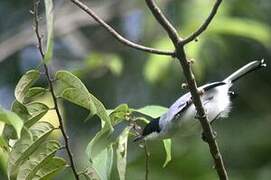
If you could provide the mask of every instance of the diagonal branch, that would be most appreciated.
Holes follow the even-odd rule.
[[[202,127],[204,135],[206,138],[206,142],[208,143],[210,152],[214,160],[216,170],[220,180],[227,180],[228,178],[227,174],[219,148],[214,136],[212,128],[205,113],[203,105],[201,101],[199,92],[198,91],[196,82],[191,67],[191,62],[187,58],[184,48],[185,43],[184,42],[188,43],[195,37],[205,30],[211,21],[215,14],[221,1],[222,0],[218,0],[216,4],[214,9],[211,14],[200,29],[192,34],[196,34],[190,37],[189,40],[183,41],[176,41],[176,39],[179,39],[178,34],[172,29],[171,25],[163,22],[168,22],[153,0],[146,0],[148,6],[153,14],[157,20],[165,29],[168,33],[171,38],[173,45],[174,43],[176,53],[176,57],[179,61],[182,66],[183,72],[185,76],[190,92],[192,96],[192,99],[197,111],[197,115]]]
[[[174,44],[177,44],[180,40],[177,30],[175,28],[164,15],[160,9],[154,2],[153,0],[145,0],[146,3],[154,16],[159,23],[165,30],[168,34],[168,35]]]
[[[81,9],[89,15],[98,23],[105,29],[110,33],[119,41],[125,45],[133,48],[139,50],[155,54],[165,55],[170,56],[175,56],[175,52],[171,51],[166,51],[148,47],[132,42],[125,38],[120,34],[112,27],[95,14],[90,8],[79,0],[69,0],[72,2]]]
[[[58,119],[59,123],[59,127],[61,131],[63,138],[64,138],[65,148],[67,152],[69,158],[71,169],[72,167],[73,174],[76,180],[79,180],[79,175],[78,175],[75,167],[75,163],[73,157],[70,147],[68,137],[66,132],[61,114],[59,109],[56,95],[55,95],[53,83],[50,77],[49,70],[48,66],[45,63],[43,64],[44,68],[46,77],[52,97],[54,105],[54,108],[56,112]],[[43,50],[42,43],[42,39],[39,30],[38,10],[39,0],[33,0],[34,6],[33,12],[34,16],[34,28],[38,42],[38,47],[40,54],[43,60],[45,58],[45,54]]]
[[[222,1],[223,0],[216,0],[216,1],[209,15],[202,25],[193,33],[188,37],[184,39],[181,43],[185,45],[186,44],[194,40],[202,33],[206,30],[209,25],[216,14],[219,7]]]

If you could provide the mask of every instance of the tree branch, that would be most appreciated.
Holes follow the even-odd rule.
[[[202,25],[197,29],[199,30],[197,30],[188,37],[184,39],[181,43],[185,45],[186,44],[194,40],[202,33],[206,30],[209,25],[216,14],[219,7],[222,1],[223,0],[216,0],[216,1],[209,15]]]
[[[132,42],[125,38],[121,35],[113,28],[99,17],[86,5],[79,0],[69,0],[73,3],[89,15],[98,23],[111,34],[115,38],[119,41],[125,45],[126,45],[135,49],[151,53],[156,54],[171,56],[175,57],[175,52],[171,51],[166,51],[152,48],[137,44],[137,43]]]
[[[55,107],[54,108],[56,112],[59,122],[59,127],[61,131],[63,138],[64,138],[65,148],[67,152],[69,159],[71,168],[72,168],[73,173],[76,180],[79,180],[79,177],[76,170],[75,165],[73,158],[73,156],[70,148],[69,143],[68,137],[65,129],[64,126],[63,120],[58,106],[57,99],[56,95],[55,95],[53,83],[50,77],[48,66],[45,63],[43,64],[44,68],[46,77],[49,87],[52,96],[53,102]],[[41,36],[39,32],[39,27],[38,12],[39,0],[33,0],[34,5],[33,9],[34,17],[34,28],[38,42],[38,49],[43,60],[45,56],[42,46],[42,40]]]
[[[180,39],[176,33],[169,24],[165,23],[165,17],[159,9],[153,0],[146,0],[148,6],[153,14],[157,20],[167,31],[175,47],[176,57],[179,61],[182,66],[183,72],[185,76],[190,92],[192,96],[192,99],[197,111],[197,116],[200,121],[207,143],[208,143],[210,152],[214,160],[216,170],[220,180],[227,180],[228,178],[227,174],[220,151],[214,136],[212,128],[205,113],[205,111],[201,101],[199,92],[198,91],[197,86],[191,67],[191,62],[187,59],[186,54],[184,49],[184,45],[192,40],[198,35],[206,29],[208,25],[211,21],[215,14],[221,1],[222,0],[218,0],[211,14],[199,30],[197,31],[187,40],[177,42],[176,39]]]

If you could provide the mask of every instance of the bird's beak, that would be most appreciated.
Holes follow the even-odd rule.
[[[143,140],[144,138],[145,137],[140,135],[136,137],[133,141],[133,142],[137,142]]]

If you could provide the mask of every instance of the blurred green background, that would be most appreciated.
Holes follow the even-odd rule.
[[[187,49],[188,56],[195,61],[193,68],[199,85],[209,82],[220,80],[247,62],[264,58],[268,67],[237,82],[234,89],[239,96],[234,100],[232,111],[229,118],[216,121],[214,127],[218,134],[217,138],[228,170],[230,179],[235,180],[271,180],[271,85],[270,72],[271,46],[271,0],[229,0],[223,2],[217,15],[207,31],[199,37],[199,41],[190,43]],[[138,51],[122,45],[89,17],[67,0],[55,0],[55,37],[54,58],[51,65],[51,71],[63,69],[72,71],[86,84],[89,90],[109,108],[113,108],[121,103],[126,103],[131,107],[140,107],[151,104],[161,105],[167,107],[186,91],[180,87],[184,80],[180,65],[176,59],[154,55]],[[13,93],[16,84],[22,74],[29,69],[36,67],[39,63],[40,59],[36,46],[36,41],[32,28],[32,15],[28,12],[32,7],[32,1],[26,0],[0,0],[0,105],[8,109],[14,99]],[[150,169],[150,179],[191,180],[208,180],[217,179],[208,147],[200,138],[200,130],[185,135],[181,134],[173,139],[173,159],[166,168],[162,168],[165,157],[163,146],[161,142],[151,142],[149,146],[151,152]],[[154,19],[143,1],[133,0],[93,0],[85,2],[99,15],[130,40],[150,46],[165,49],[173,49],[164,31]],[[188,35],[196,29],[208,15],[214,0],[162,0],[158,3],[183,36]],[[83,121],[89,113],[85,110],[68,103],[63,103],[66,124],[75,156],[77,166],[81,168],[85,167],[87,163],[85,152],[86,146],[99,127],[98,120],[92,119],[85,123]],[[127,179],[132,180],[144,179],[144,151],[129,139],[128,150],[128,156]],[[68,169],[60,175],[58,179],[73,179]],[[116,168],[113,170],[112,179],[118,179]],[[0,179],[6,179],[2,165]],[[44,25],[44,17],[40,21]]]

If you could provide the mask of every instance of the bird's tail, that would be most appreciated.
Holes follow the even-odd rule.
[[[266,65],[264,61],[264,59],[260,60],[262,61],[253,61],[247,64],[236,71],[229,76],[223,81],[226,82],[230,82],[232,83],[249,73],[254,71],[263,67],[266,67]]]

